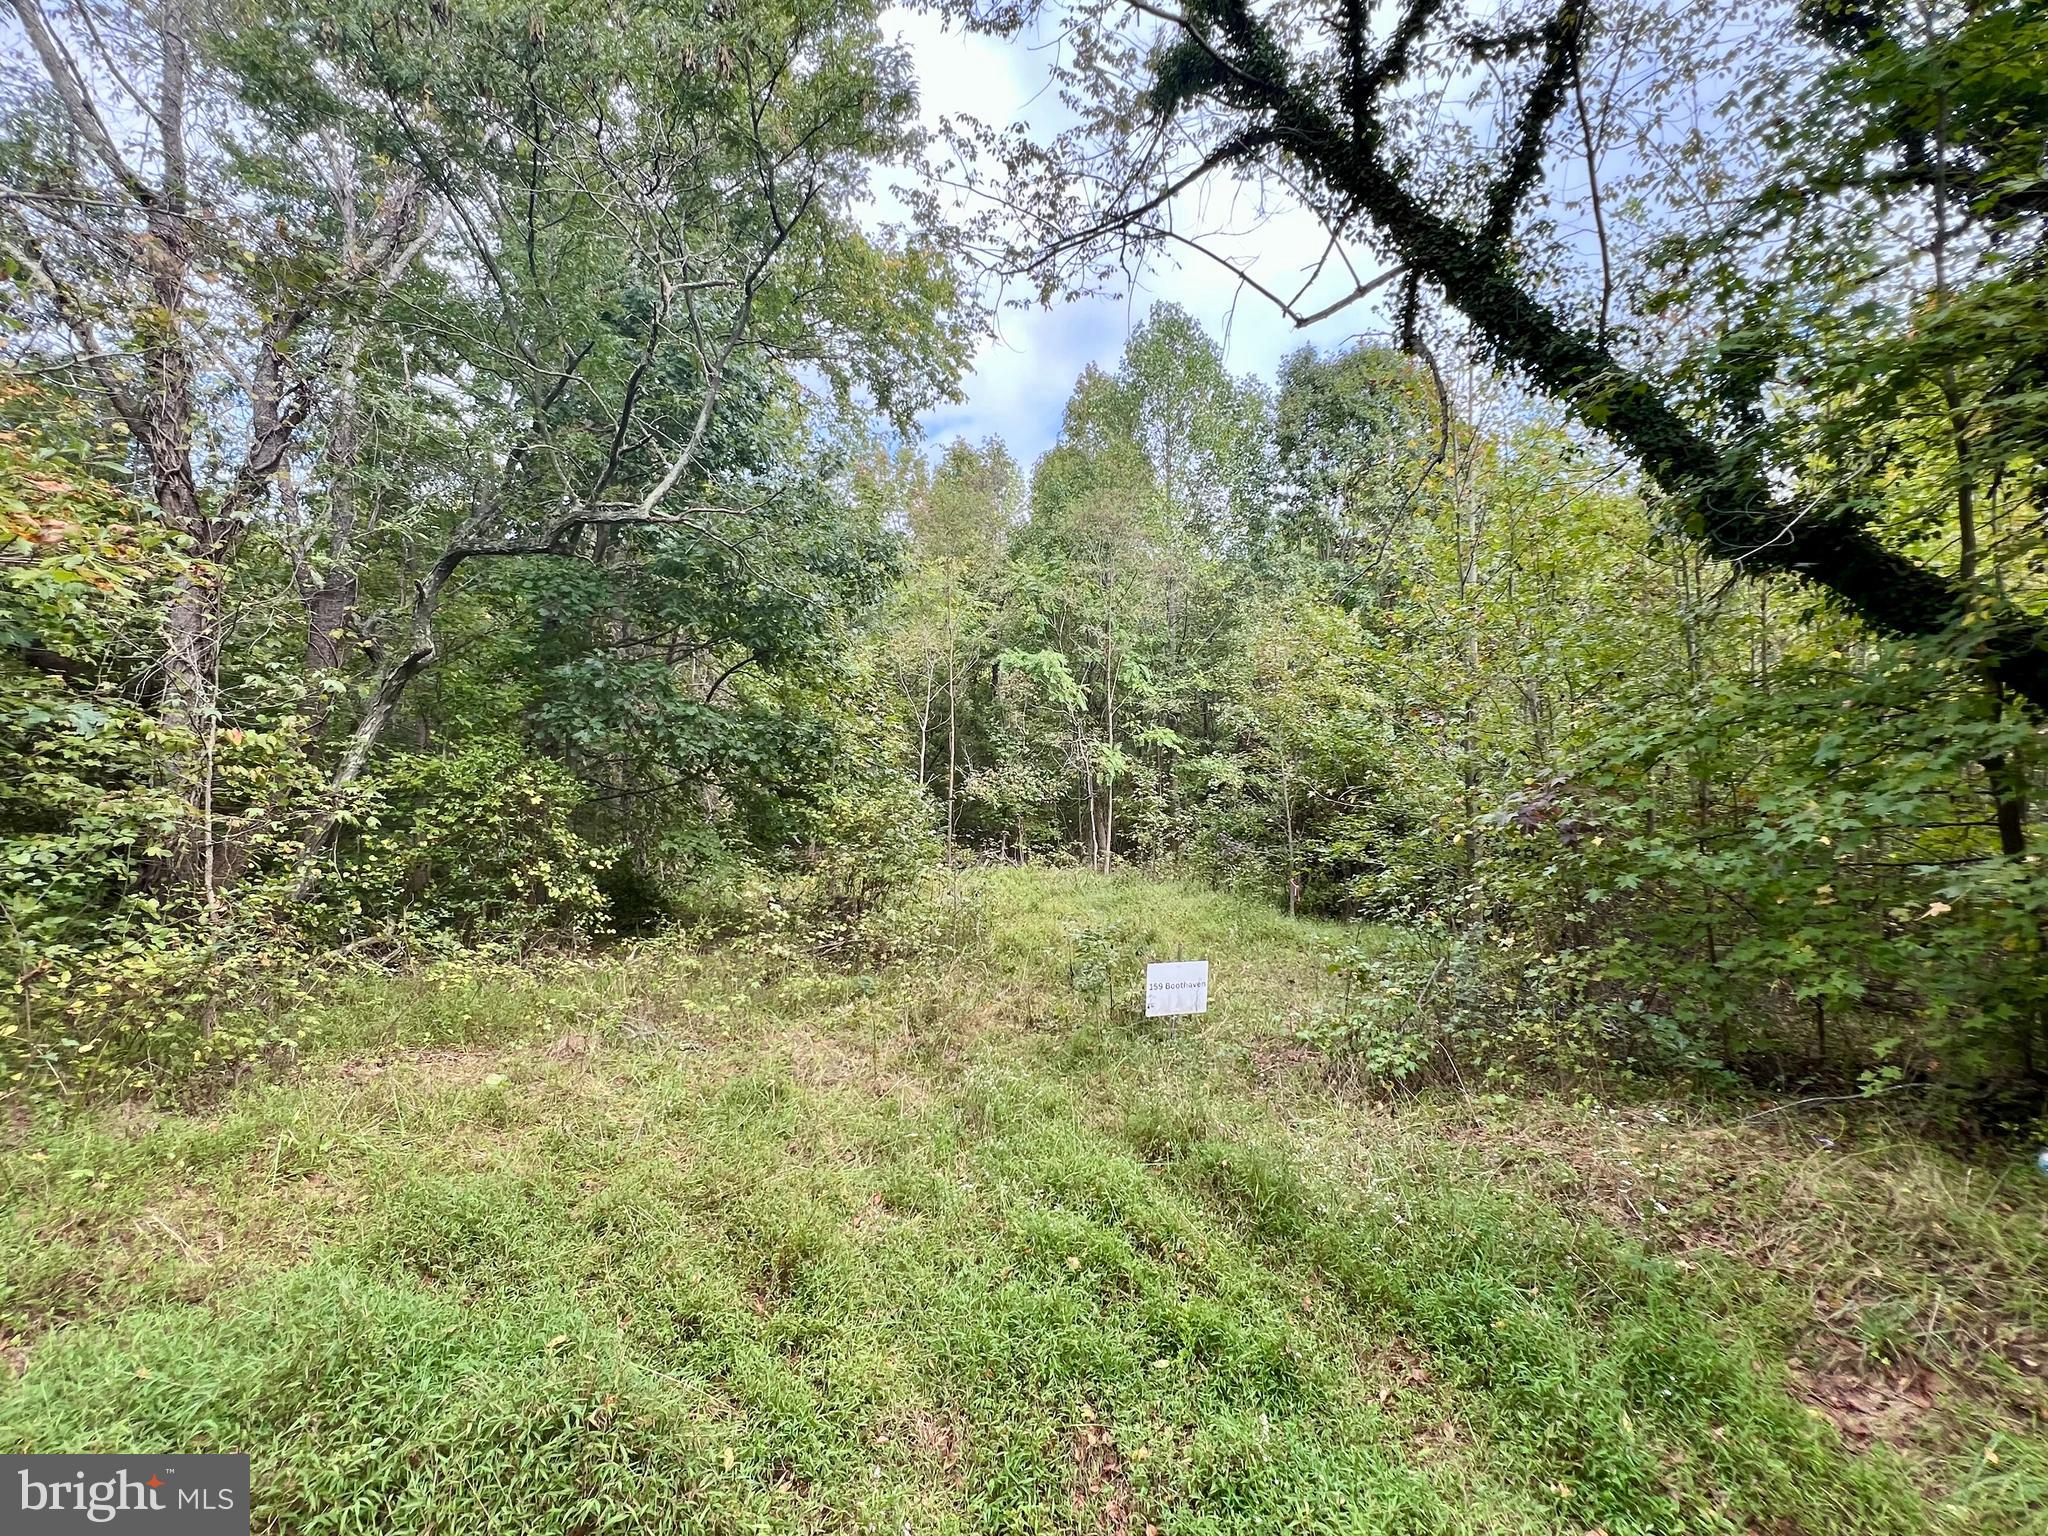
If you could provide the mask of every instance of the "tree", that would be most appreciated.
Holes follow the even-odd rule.
[[[1037,562],[1034,645],[1019,649],[1062,658],[1058,671],[1046,673],[1049,701],[1070,704],[1073,696],[1085,701],[1085,709],[1069,711],[1068,769],[1080,782],[1083,842],[1094,866],[1106,873],[1112,866],[1116,842],[1116,787],[1133,769],[1128,745],[1136,706],[1144,702],[1151,684],[1144,659],[1158,630],[1145,615],[1157,606],[1171,526],[1150,465],[1135,437],[1134,392],[1121,381],[1091,369],[1077,382],[1059,443],[1042,458],[1033,475],[1030,532],[1023,544],[1026,558]]]
[[[1131,334],[1118,370],[1136,405],[1131,431],[1149,461],[1170,514],[1192,542],[1216,553],[1242,544],[1261,519],[1267,494],[1268,404],[1256,380],[1233,378],[1216,343],[1183,308],[1158,303]]]
[[[961,757],[962,682],[985,652],[994,613],[986,588],[1022,510],[1023,477],[1001,441],[991,438],[977,447],[959,439],[949,445],[932,473],[926,494],[911,506],[909,520],[914,549],[924,565],[926,606],[936,606],[942,656],[931,660],[943,666],[945,707],[945,844],[950,857],[957,836],[959,787],[964,772]],[[919,780],[928,784],[925,744],[929,731],[920,731]],[[938,669],[928,663],[927,678]]]
[[[1449,453],[1449,418],[1426,375],[1413,361],[1383,349],[1359,348],[1326,358],[1305,347],[1282,361],[1275,411],[1275,492],[1272,505],[1273,535],[1288,546],[1306,549],[1322,560],[1342,562],[1352,585],[1397,583],[1407,536],[1429,479]]]
[[[22,0],[16,12],[31,47],[4,146],[13,168],[0,219],[13,274],[32,301],[18,350],[90,392],[127,428],[161,520],[193,558],[166,615],[160,715],[183,749],[168,765],[190,812],[165,874],[210,909],[244,858],[216,803],[208,744],[223,725],[223,642],[233,592],[256,598],[273,552],[285,557],[304,616],[302,752],[321,763],[328,788],[309,803],[281,792],[238,807],[240,831],[301,813],[300,892],[310,888],[320,853],[414,681],[442,655],[441,608],[474,565],[531,557],[657,572],[687,546],[724,552],[732,578],[766,591],[799,577],[775,568],[824,501],[822,416],[792,404],[792,369],[813,369],[844,417],[874,409],[902,424],[953,382],[967,341],[947,250],[924,232],[865,233],[857,223],[871,168],[917,158],[913,84],[863,0],[805,0],[714,12],[645,0],[628,17],[565,0],[511,15],[484,5],[375,0],[340,7],[40,7]]]
[[[302,880],[409,685],[441,652],[434,624],[444,593],[471,562],[533,556],[607,559],[634,546],[624,529],[669,529],[744,551],[750,524],[774,517],[790,486],[720,434],[736,383],[758,394],[775,371],[800,362],[819,368],[845,399],[859,391],[903,417],[948,385],[961,357],[962,331],[940,317],[954,299],[944,252],[913,239],[892,247],[863,236],[852,218],[868,164],[914,154],[913,97],[899,58],[879,47],[869,8],[836,0],[714,14],[648,0],[626,25],[566,0],[549,12],[512,18],[488,11],[368,4],[339,13],[286,13],[240,41],[253,91],[288,119],[374,146],[440,193],[451,210],[435,302],[410,316],[444,388],[473,402],[472,419],[489,428],[461,510],[425,535],[402,626],[332,773],[326,803],[308,830]]]
[[[309,414],[338,340],[344,356],[430,240],[439,215],[417,176],[249,115],[207,40],[222,18],[192,0],[149,6],[66,6],[14,0],[26,52],[8,72],[14,103],[0,141],[9,189],[0,195],[0,245],[26,301],[18,354],[92,394],[128,435],[162,527],[180,540],[189,561],[164,614],[158,715],[177,743],[163,766],[188,811],[160,867],[169,885],[196,890],[211,908],[218,881],[209,742],[217,726],[227,572]]]
[[[1324,863],[1335,816],[1330,813],[1370,789],[1384,767],[1381,748],[1383,700],[1369,687],[1367,665],[1370,647],[1352,614],[1304,595],[1271,605],[1250,622],[1240,672],[1223,713],[1243,769],[1234,778],[1245,796],[1260,806],[1268,822],[1260,841],[1270,842],[1277,823],[1286,910],[1294,916],[1302,905],[1312,862]]]
[[[1078,42],[1062,75],[1083,108],[1081,123],[1049,146],[1012,145],[1010,203],[1026,220],[1017,260],[1049,292],[1115,271],[1135,247],[1190,241],[1171,221],[1172,199],[1215,176],[1289,189],[1327,226],[1332,254],[1368,232],[1394,262],[1315,314],[1304,314],[1248,273],[1240,274],[1303,324],[1395,284],[1404,342],[1418,342],[1417,304],[1425,288],[1441,293],[1487,352],[1628,453],[1679,509],[1674,521],[1716,556],[1817,584],[1881,631],[1920,638],[1951,636],[1970,617],[1966,647],[2001,684],[2040,707],[2048,704],[2048,622],[1991,583],[1914,558],[1873,526],[1863,487],[1805,473],[1809,466],[1773,456],[1756,418],[1770,410],[1815,411],[1826,399],[1773,388],[1779,355],[1745,337],[1704,396],[1679,376],[1624,356],[1612,330],[1580,321],[1527,258],[1526,205],[1542,182],[1566,103],[1582,92],[1598,11],[1583,0],[1507,11],[1479,25],[1436,0],[1407,0],[1380,26],[1363,3],[1323,12],[1255,11],[1247,0],[1209,0],[1163,9],[1141,0],[1084,0],[1063,13]],[[2016,65],[1976,72],[1969,112],[1951,125],[1979,136],[1967,161],[1928,157],[1927,106],[1910,85],[1866,147],[1893,156],[1892,182],[1951,205],[1961,185],[1979,194],[1981,235],[2021,249],[2033,244],[2040,201],[1986,169],[2027,164],[2036,84]],[[2038,36],[2039,17],[2018,1],[1937,17],[1925,48],[1948,53],[1975,37],[1988,55],[2017,61]],[[1441,118],[1427,106],[1483,74],[1500,78],[1495,143],[1458,154],[1463,134],[1426,135]],[[1824,42],[1877,52],[1911,50],[1887,17],[1819,4],[1799,16]],[[1015,29],[1030,7],[976,12],[990,29]],[[1895,78],[1865,71],[1866,86],[1894,92]]]

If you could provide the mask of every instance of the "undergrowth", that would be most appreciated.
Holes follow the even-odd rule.
[[[12,1380],[0,1392],[0,1450],[248,1450],[259,1531],[843,1531],[1872,1532],[2035,1530],[2048,1490],[2041,1379],[2048,1187],[1803,1112],[1741,1122],[1727,1107],[1436,1094],[1389,1100],[1335,1085],[1298,1030],[1329,1002],[1328,955],[1351,934],[1164,881],[1013,870],[975,876],[977,921],[952,924],[953,946],[864,975],[816,963],[795,943],[644,944],[596,958],[352,980],[304,1009],[300,1064],[208,1103],[135,1102],[18,1125],[0,1167],[12,1232],[0,1258],[0,1311]],[[1212,1013],[1169,1025],[1136,1017],[1134,967],[1175,953],[1212,960]]]

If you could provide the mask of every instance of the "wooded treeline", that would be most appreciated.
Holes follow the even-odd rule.
[[[39,1096],[263,1053],[289,1040],[291,990],[324,958],[589,939],[771,914],[855,958],[903,941],[926,872],[976,857],[1168,863],[1306,913],[1396,924],[1348,957],[1357,1003],[1315,1031],[1378,1077],[1596,1070],[1737,1072],[1869,1088],[1935,1087],[1992,1124],[2038,1113],[2048,1070],[2047,888],[2034,824],[2045,778],[2035,668],[2048,600],[2039,446],[2048,417],[2042,10],[2021,2],[1915,14],[1795,7],[1800,49],[1728,100],[1715,133],[1672,131],[1725,58],[1691,12],[1648,5],[1504,12],[1463,34],[1426,2],[1372,21],[1080,5],[1067,86],[1099,112],[1051,146],[960,136],[1001,191],[1013,257],[1053,293],[1161,235],[1143,187],[1304,164],[1336,255],[1375,229],[1398,264],[1350,296],[1392,295],[1391,331],[1245,378],[1187,313],[1154,308],[1116,363],[1076,380],[1056,445],[1028,466],[997,441],[926,445],[904,434],[964,373],[990,225],[951,216],[907,60],[863,1],[479,5],[16,2],[0,130],[0,223],[10,369],[0,403],[0,829],[13,1011],[0,1039],[13,1089]],[[1478,72],[1502,124],[1409,142],[1403,94]]]
[[[1078,381],[1059,442],[1025,480],[999,444],[953,444],[929,473],[907,466],[911,565],[882,636],[911,766],[956,844],[1007,856],[1061,851],[1094,863],[1172,861],[1310,913],[1388,920],[1427,938],[1412,953],[1359,955],[1361,1012],[1330,1027],[1395,1075],[1445,1071],[1435,1036],[1528,1037],[1526,1055],[1689,1062],[1894,1083],[1945,1074],[2026,1082],[2042,1059],[2041,880],[2028,841],[2040,739],[1954,651],[1880,640],[1782,579],[1745,577],[1659,529],[1615,465],[1538,413],[1450,410],[1427,367],[1382,348],[1289,358],[1274,389],[1229,374],[1215,345],[1183,312],[1158,308],[1133,336],[1119,369]]]
[[[843,631],[890,577],[890,541],[853,492],[849,467],[879,421],[900,427],[953,383],[970,331],[941,230],[862,228],[871,179],[918,162],[914,82],[867,5],[531,7],[24,4],[15,8],[0,175],[15,371],[8,388],[8,906],[26,1039],[86,1051],[83,1019],[128,1008],[195,1016],[202,1055],[246,1047],[215,1028],[234,973],[290,949],[421,933],[470,942],[651,916],[647,871],[822,838],[835,792],[870,804],[868,730]]]

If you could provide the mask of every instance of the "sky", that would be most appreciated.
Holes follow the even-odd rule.
[[[935,453],[954,437],[1000,436],[1020,463],[1030,465],[1054,441],[1073,381],[1089,362],[1113,366],[1133,329],[1156,302],[1178,302],[1216,337],[1232,370],[1272,379],[1282,358],[1308,341],[1328,349],[1386,321],[1365,303],[1304,332],[1220,266],[1189,253],[1184,259],[1158,259],[1125,294],[1052,307],[1002,310],[962,386],[964,401],[928,412],[922,419],[928,452]],[[909,47],[917,65],[923,119],[934,128],[943,114],[970,114],[994,125],[1022,121],[1041,133],[1061,126],[1059,105],[1045,88],[1050,44],[1027,38],[1004,40],[947,30],[943,17],[900,8],[886,15],[883,27]],[[1272,213],[1247,234],[1252,209],[1199,201],[1192,192],[1176,202],[1176,228],[1215,231],[1214,245],[1235,261],[1251,263],[1269,287],[1291,292],[1321,254],[1325,238],[1315,219],[1294,209]],[[1311,306],[1349,285],[1328,277],[1305,302]]]

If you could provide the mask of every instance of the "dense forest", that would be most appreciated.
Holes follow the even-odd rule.
[[[1921,6],[1404,8],[1069,7],[1063,130],[924,124],[910,60],[869,0],[228,3],[15,2],[0,120],[0,275],[8,292],[0,409],[0,894],[10,994],[0,1050],[12,1096],[63,1100],[288,1050],[295,1004],[329,968],[760,925],[859,967],[914,944],[945,869],[986,860],[1168,868],[1297,913],[1398,931],[1346,958],[1347,1003],[1310,1026],[1318,1044],[1386,1082],[1629,1073],[1915,1095],[1960,1123],[2013,1130],[2040,1113],[2048,1072],[2048,877],[2039,860],[2048,607],[2041,443],[2048,428],[2048,18],[2032,0]],[[1193,241],[1161,212],[1199,176],[1297,196],[1330,230],[1311,282],[1337,271],[1361,330],[1253,377],[1183,308],[1141,312],[1117,361],[1075,379],[1054,447],[1029,464],[1000,441],[926,441],[916,420],[957,390],[994,305],[1111,287],[1139,252]],[[960,9],[961,25],[1014,33],[1036,12]],[[1242,300],[1319,320],[1249,271]]]

